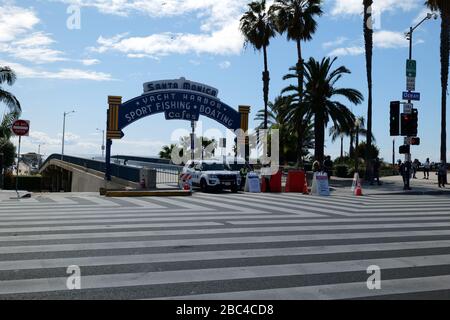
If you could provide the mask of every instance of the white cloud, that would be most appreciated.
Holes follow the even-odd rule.
[[[390,11],[394,12],[399,10],[408,11],[412,10],[422,5],[424,1],[418,0],[375,0],[373,6],[373,12],[381,12]],[[362,0],[335,0],[335,1],[332,11],[332,15],[336,16],[341,15],[360,15],[363,13],[363,9]]]
[[[18,36],[22,35],[28,32],[34,28],[40,21],[36,14],[32,10],[14,6],[10,5],[0,6],[0,42],[6,42],[14,40]]]
[[[348,41],[348,38],[344,37],[340,36],[342,37],[338,37],[336,40],[323,43],[322,46],[323,48],[327,48],[339,46],[343,44],[347,41]]]
[[[360,55],[364,53],[364,47],[341,47],[343,48],[338,48],[333,50],[333,51],[328,54],[330,56],[349,56],[347,55],[353,56]]]
[[[231,62],[229,61],[224,61],[220,63],[219,62],[219,67],[222,69],[227,69],[231,66]]]
[[[96,59],[84,59],[80,61],[82,62],[81,63],[86,66],[90,66],[95,65],[100,63],[100,60]]]
[[[247,0],[145,0],[58,0],[68,3],[76,3],[83,6],[96,7],[101,13],[127,16],[134,13],[144,14],[154,18],[180,16],[188,14],[195,15],[200,23],[200,29],[198,33],[186,33],[164,32],[141,37],[131,36],[127,34],[119,34],[111,37],[100,36],[97,41],[98,46],[90,49],[101,54],[108,51],[117,51],[125,54],[130,58],[155,58],[172,54],[186,54],[190,53],[201,54],[228,55],[241,53],[243,38],[239,30],[239,20],[247,5]]]
[[[34,29],[40,23],[40,19],[32,9],[28,9],[15,6],[5,2],[0,8],[0,52],[3,52],[14,58],[30,61],[34,63],[46,63],[66,60],[63,56],[63,52],[48,47],[55,42],[49,35],[42,32],[35,32]]]
[[[130,57],[136,58],[141,57],[159,57],[174,54],[189,54],[187,53],[224,55],[239,54],[242,49],[243,39],[238,29],[239,22],[236,20],[218,30],[211,33],[202,33],[198,34],[186,33],[172,33],[168,32],[159,34],[155,34],[145,37],[132,37],[124,38],[123,35],[117,35],[111,38],[99,37],[98,41],[99,47],[91,50],[101,53],[108,51],[118,51],[128,55]]]
[[[33,68],[25,66],[21,64],[10,62],[4,61],[0,61],[0,65],[10,66],[18,75],[19,78],[31,78],[71,80],[81,80],[104,81],[109,81],[114,80],[110,74],[105,73],[86,70],[64,68],[57,71],[51,71],[43,70],[39,68]]]
[[[382,30],[383,31],[376,32],[374,33],[373,38],[374,42],[374,46],[378,48],[391,48],[408,47],[409,44],[407,38],[406,40],[405,34],[401,32],[397,32]]]
[[[409,43],[406,39],[405,34],[401,32],[390,31],[386,30],[382,30],[380,31],[374,32],[373,38],[374,44],[374,48],[383,49],[403,48],[408,47]],[[345,47],[340,47],[335,49],[329,53],[329,56],[354,56],[364,54],[364,48],[362,39],[360,39],[360,45],[353,45]],[[423,43],[423,40],[418,39],[415,44]],[[343,41],[342,45],[343,44],[347,41]]]

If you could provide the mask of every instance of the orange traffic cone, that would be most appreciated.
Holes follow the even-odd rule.
[[[355,192],[355,196],[361,196],[363,195],[362,190],[361,184],[358,180],[357,188],[356,186]]]
[[[305,175],[305,177],[303,190],[303,194],[307,195],[308,193],[309,195],[307,180]]]

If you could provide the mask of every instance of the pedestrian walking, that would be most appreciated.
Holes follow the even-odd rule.
[[[327,173],[328,179],[329,180],[330,180],[332,172],[333,165],[333,161],[332,161],[330,156],[327,156],[324,161],[323,164],[323,171]]]
[[[443,188],[445,188],[446,179],[446,175],[447,171],[446,164],[444,161],[440,161],[442,162],[439,164],[437,173],[438,177],[438,184],[440,189],[442,185]]]
[[[412,171],[413,175],[412,177],[413,179],[417,179],[416,174],[420,165],[420,161],[419,163],[418,159],[415,159],[412,164]]]
[[[380,172],[381,162],[379,158],[378,157],[374,160],[373,165],[373,178],[370,184],[373,185],[374,180],[376,179],[378,185],[381,185],[380,178]]]
[[[425,179],[429,180],[430,165],[430,161],[428,157],[425,162],[423,167],[424,169],[423,168],[424,172],[424,176],[423,179]]]

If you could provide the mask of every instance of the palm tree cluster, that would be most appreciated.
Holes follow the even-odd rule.
[[[363,101],[363,96],[359,91],[349,88],[339,88],[336,83],[346,74],[351,72],[343,66],[334,69],[335,58],[323,58],[320,62],[312,58],[305,62],[302,53],[302,42],[310,41],[317,29],[317,23],[315,19],[323,14],[321,7],[323,0],[277,0],[268,8],[265,0],[260,0],[248,3],[248,10],[241,19],[241,31],[245,38],[245,45],[251,44],[256,50],[263,50],[264,58],[263,86],[264,100],[264,110],[259,111],[255,119],[261,121],[260,128],[272,128],[280,130],[280,155],[281,161],[291,160],[294,153],[298,166],[302,165],[304,156],[308,154],[308,149],[314,147],[315,151],[314,156],[321,163],[324,159],[325,129],[330,121],[342,131],[351,132],[355,122],[355,117],[348,107],[335,98],[342,97],[352,104],[357,105]],[[288,40],[295,41],[298,59],[295,66],[289,68],[290,72],[283,77],[284,80],[296,79],[295,84],[291,84],[282,90],[281,95],[272,103],[268,103],[269,77],[267,51],[270,41],[276,34],[285,34]]]
[[[341,96],[354,105],[362,103],[363,97],[359,91],[349,88],[336,88],[337,81],[345,74],[351,73],[343,66],[331,69],[336,59],[324,58],[319,62],[311,58],[305,63],[302,52],[302,43],[311,40],[317,28],[316,18],[322,16],[322,0],[275,0],[272,6],[268,7],[265,0],[255,0],[248,4],[248,11],[241,17],[241,31],[244,36],[246,46],[250,44],[257,50],[263,50],[264,56],[263,88],[264,98],[264,110],[260,110],[254,119],[262,122],[260,128],[280,128],[280,157],[292,159],[292,150],[295,149],[297,163],[301,164],[306,151],[314,144],[314,158],[319,161],[323,160],[325,129],[330,121],[333,123],[330,133],[333,143],[338,137],[341,141],[341,157],[343,157],[343,137],[350,137],[349,155],[353,154],[355,148],[354,141],[358,142],[360,134],[366,138],[367,151],[365,155],[366,167],[366,179],[371,177],[371,150],[375,139],[373,132],[373,82],[372,78],[373,62],[373,41],[372,10],[373,0],[362,0],[363,16],[363,30],[368,94],[367,101],[367,129],[364,121],[358,120],[358,126],[355,125],[355,117],[347,106],[336,100],[335,96]],[[291,73],[284,76],[285,80],[296,79],[296,84],[292,84],[283,89],[281,95],[272,103],[268,101],[269,84],[268,57],[268,48],[271,39],[278,34],[285,35],[289,41],[295,41],[298,59],[295,66],[290,68]],[[424,5],[435,12],[441,13],[441,85],[442,89],[441,102],[441,141],[440,156],[442,161],[446,162],[446,109],[448,89],[449,56],[450,48],[450,0],[426,0]]]
[[[447,163],[447,155],[446,120],[447,115],[446,111],[448,88],[449,59],[450,49],[450,4],[448,0],[427,0],[424,4],[434,12],[439,12],[441,17],[440,53],[441,69],[441,138],[440,157],[442,162]],[[444,179],[447,179],[446,174]]]
[[[0,67],[0,102],[7,106],[2,119],[0,122],[0,154],[2,154],[2,163],[0,163],[0,188],[3,188],[3,168],[11,166],[14,162],[15,148],[10,140],[11,136],[11,127],[13,123],[21,115],[21,105],[17,98],[10,92],[2,88],[2,84],[5,83],[9,85],[13,85],[16,79],[16,75],[12,69],[8,67]]]

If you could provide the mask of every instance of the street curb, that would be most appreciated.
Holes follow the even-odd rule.
[[[187,191],[179,190],[176,190],[172,191],[107,191],[105,194],[106,197],[143,197],[160,196],[164,197],[173,196],[191,196],[193,192]]]
[[[450,190],[446,191],[402,191],[386,192],[374,193],[368,195],[450,195]]]

